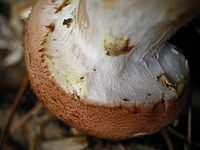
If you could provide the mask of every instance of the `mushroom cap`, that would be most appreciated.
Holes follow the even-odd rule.
[[[45,60],[46,55],[44,44],[49,33],[54,30],[54,26],[51,25],[55,11],[55,3],[51,0],[40,0],[33,9],[32,13],[27,24],[25,34],[25,52],[26,62],[32,87],[40,101],[55,115],[66,123],[80,130],[96,137],[115,140],[119,140],[132,137],[154,133],[172,122],[177,116],[177,115],[182,109],[186,101],[186,97],[187,93],[185,88],[180,95],[169,100],[164,100],[161,98],[148,102],[145,101],[137,104],[130,104],[127,102],[117,105],[110,105],[95,103],[91,103],[91,101],[67,90],[62,87],[52,74],[47,62]]]

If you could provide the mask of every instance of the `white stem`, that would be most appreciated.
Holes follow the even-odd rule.
[[[84,49],[89,49],[84,52],[87,56],[92,57],[96,60],[97,58],[101,59],[100,54],[105,45],[103,45],[105,40],[116,45],[115,41],[118,42],[120,41],[115,39],[123,39],[125,38],[129,40],[129,45],[135,47],[132,49],[135,56],[135,60],[137,60],[150,51],[162,46],[171,35],[182,25],[191,18],[190,17],[193,6],[193,1],[187,0],[81,0],[80,2],[78,16],[78,22],[81,33],[77,33],[80,40],[80,46]],[[95,52],[93,49],[95,46]],[[82,35],[82,38],[79,36]],[[92,50],[89,52],[87,51]]]

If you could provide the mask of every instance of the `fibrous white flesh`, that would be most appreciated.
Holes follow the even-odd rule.
[[[176,51],[174,47],[165,42],[169,37],[180,25],[177,20],[188,13],[191,5],[189,0],[98,0],[71,0],[70,4],[57,13],[54,20],[55,28],[53,32],[48,34],[48,39],[47,50],[52,59],[47,59],[50,70],[58,83],[68,92],[75,93],[89,102],[94,103],[116,105],[122,104],[126,102],[131,103],[138,104],[143,102],[147,103],[161,99],[168,100],[176,98],[181,92],[179,86],[183,87],[188,75],[188,69],[187,62],[182,54]],[[121,41],[128,41],[126,47],[131,47],[130,51],[116,55],[108,55],[105,46],[105,42],[117,44]],[[63,24],[63,22],[70,18],[73,20],[69,25]],[[60,0],[56,2],[58,6],[62,4],[64,0]],[[171,85],[174,85],[172,89]]]

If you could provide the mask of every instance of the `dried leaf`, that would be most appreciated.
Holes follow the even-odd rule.
[[[68,138],[55,141],[51,141],[43,143],[41,149],[42,150],[83,150],[88,147],[88,142],[85,137],[74,137],[72,138]]]

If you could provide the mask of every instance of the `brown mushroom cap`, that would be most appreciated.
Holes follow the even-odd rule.
[[[26,61],[32,86],[40,101],[56,116],[68,124],[89,134],[97,137],[116,140],[128,138],[141,135],[150,134],[155,132],[167,125],[174,120],[185,104],[185,95],[183,95],[177,99],[174,99],[166,101],[160,99],[148,104],[143,103],[136,106],[133,105],[129,106],[110,106],[90,104],[85,100],[82,99],[74,94],[68,93],[63,89],[61,87],[51,75],[51,73],[48,68],[48,65],[44,58],[46,57],[45,50],[43,45],[50,30],[53,30],[50,25],[52,21],[52,16],[55,12],[55,6],[52,0],[40,0],[34,8],[31,15],[26,28],[25,39],[26,57]]]

